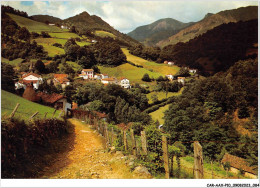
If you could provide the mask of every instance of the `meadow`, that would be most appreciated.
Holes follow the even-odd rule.
[[[51,26],[47,25],[44,23],[38,22],[24,17],[8,13],[7,14],[21,27],[25,27],[31,32],[37,32],[39,33],[43,31],[48,32],[65,32],[60,28],[55,26]]]
[[[160,76],[164,76],[161,74],[156,72],[152,72],[144,68],[139,68],[134,66],[127,63],[121,65],[120,66],[114,67],[98,66],[99,70],[100,68],[101,73],[105,73],[109,75],[111,77],[118,77],[116,78],[124,77],[130,80],[131,84],[134,83],[146,83],[141,80],[144,74],[149,74],[150,78],[157,78]]]
[[[109,32],[98,30],[94,32],[95,35],[101,37],[110,37],[115,39],[117,37],[115,35]]]
[[[34,118],[43,118],[46,111],[47,113],[48,111],[47,118],[51,118],[53,113],[55,109],[50,107],[46,106],[36,103],[30,101],[11,93],[3,90],[1,90],[1,118],[3,119],[11,114],[17,103],[21,104],[20,105],[14,117],[20,119],[24,120],[28,120],[30,116],[31,116],[36,112],[38,111],[40,113]],[[56,119],[59,115],[60,113],[60,111],[56,111],[55,115]]]
[[[15,59],[11,61],[5,58],[1,57],[1,62],[9,64],[16,67],[17,66],[23,61],[25,60],[21,58]]]
[[[163,75],[164,76],[168,74],[172,74],[173,75],[177,73],[179,71],[180,67],[173,65],[175,66],[171,66],[164,64],[160,64],[150,61],[143,59],[139,57],[133,55],[128,52],[130,51],[125,48],[122,48],[122,50],[126,56],[127,57],[127,61],[129,61],[137,65],[142,65],[145,69],[150,70],[154,71],[152,72],[157,72]]]

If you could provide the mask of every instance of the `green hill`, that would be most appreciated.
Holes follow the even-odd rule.
[[[258,17],[258,7],[256,6],[250,6],[246,7],[241,7],[237,9],[227,10],[214,14],[208,14],[200,21],[193,25],[181,30],[181,31],[174,35],[168,38],[157,43],[158,46],[163,47],[172,44],[176,44],[179,42],[187,42],[192,39],[207,32],[207,31],[212,29],[222,24],[233,22],[246,21],[259,18]]]
[[[39,32],[43,31],[48,32],[63,32],[63,30],[58,27],[54,26],[50,26],[43,23],[32,20],[24,17],[13,14],[7,13],[11,18],[12,19],[21,27],[25,27],[31,32]]]
[[[53,113],[55,109],[53,108],[38,104],[27,100],[23,98],[9,92],[2,90],[1,91],[1,116],[3,120],[3,117],[8,116],[11,114],[17,103],[21,104],[20,105],[15,115],[15,117],[21,119],[26,120],[36,112],[38,111],[40,113],[35,117],[38,118],[43,118],[45,114],[45,112],[48,112],[47,117],[47,118],[51,118]],[[60,112],[61,111],[57,111],[55,114],[55,117],[58,117]]]
[[[192,22],[188,23],[183,23],[177,20],[170,18],[164,18],[166,19],[161,19],[154,22],[150,24],[142,26],[139,27],[127,34],[129,36],[147,45],[151,45],[152,46],[156,44],[158,42],[165,39],[177,33],[181,30],[195,23]]]

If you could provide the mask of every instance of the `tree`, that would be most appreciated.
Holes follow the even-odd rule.
[[[1,65],[1,87],[2,89],[10,92],[14,92],[14,83],[15,73],[12,66],[8,64],[6,64],[2,62]]]
[[[27,41],[25,40],[28,40],[30,37],[30,33],[27,28],[23,27],[22,28],[18,30],[16,34],[19,39]]]
[[[148,73],[144,74],[142,80],[146,82],[151,82],[151,80],[148,74],[146,74]]]
[[[35,67],[36,71],[40,73],[45,73],[45,67],[44,63],[40,60],[37,60],[34,67]]]

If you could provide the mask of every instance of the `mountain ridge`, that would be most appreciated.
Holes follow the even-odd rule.
[[[200,21],[184,29],[173,35],[167,39],[160,41],[156,44],[157,46],[162,47],[166,46],[170,44],[175,44],[179,42],[188,42],[189,40],[194,38],[214,28],[215,27],[225,23],[242,21],[246,21],[258,18],[258,6],[248,6],[246,7],[242,7],[235,9],[221,11],[217,13],[212,15],[208,14]]]

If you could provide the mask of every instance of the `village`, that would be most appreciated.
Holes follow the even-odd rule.
[[[34,73],[34,66],[32,62],[29,68],[29,72],[19,72],[20,76],[19,80],[15,84],[15,90],[25,89],[23,95],[22,93],[22,97],[33,102],[37,102],[42,101],[40,102],[46,105],[51,106],[58,110],[62,110],[66,113],[72,109],[78,108],[78,104],[74,102],[69,103],[66,97],[60,94],[55,93],[37,92],[41,84],[43,84],[43,79],[41,75]],[[80,74],[78,74],[78,78],[85,82],[101,83],[105,86],[109,84],[113,84],[118,85],[125,89],[130,89],[132,86],[129,79],[122,77],[118,79],[115,77],[111,77],[107,74],[103,73],[99,74],[95,74],[93,69],[82,69]],[[47,84],[53,83],[56,87],[60,86],[63,90],[72,83],[69,79],[69,74],[50,74],[51,78],[47,80]],[[169,74],[164,76],[171,82],[176,81],[181,84],[185,86],[185,77],[177,76],[171,75],[173,74]],[[184,67],[184,69],[190,71],[188,72],[194,75],[191,77],[198,77],[197,70],[195,69],[189,69],[188,67]],[[172,66],[176,63],[170,61],[166,61],[163,63]]]

